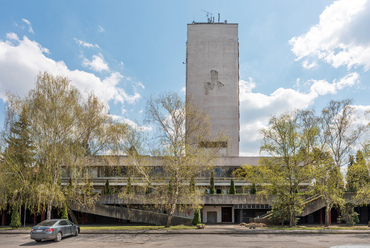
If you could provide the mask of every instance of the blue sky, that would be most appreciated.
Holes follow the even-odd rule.
[[[315,108],[319,110],[332,99],[337,100],[352,98],[360,116],[370,108],[369,92],[370,68],[370,0],[309,0],[213,1],[186,0],[182,1],[165,0],[111,1],[52,1],[40,0],[34,1],[0,0],[0,108],[4,109],[7,90],[24,96],[34,85],[35,78],[39,71],[48,71],[53,74],[68,76],[81,91],[93,91],[110,105],[110,112],[116,119],[132,124],[136,122],[150,133],[151,127],[143,123],[146,99],[151,95],[166,91],[174,91],[184,95],[187,23],[206,21],[206,11],[212,13],[216,20],[219,12],[222,20],[239,24],[241,128],[240,155],[258,155],[260,144],[258,130],[266,126],[269,116],[298,108]],[[4,122],[4,113],[0,111],[0,123]]]

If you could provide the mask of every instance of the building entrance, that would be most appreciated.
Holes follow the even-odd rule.
[[[207,212],[207,223],[217,223],[217,212],[215,211],[211,211]]]
[[[232,207],[222,207],[222,222],[232,222]]]

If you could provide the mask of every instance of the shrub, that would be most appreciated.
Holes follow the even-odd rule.
[[[197,208],[194,213],[194,217],[192,221],[192,225],[197,225],[201,223],[200,209],[198,208]]]

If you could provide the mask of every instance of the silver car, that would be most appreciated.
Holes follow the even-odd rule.
[[[80,233],[80,229],[77,225],[66,219],[52,219],[50,220],[45,220],[40,223],[32,228],[30,234],[30,238],[36,240],[34,241],[39,242],[42,240],[54,240],[58,242],[61,241],[62,237],[71,236],[73,235],[76,236]]]

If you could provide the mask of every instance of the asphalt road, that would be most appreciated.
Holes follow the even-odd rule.
[[[63,239],[59,243],[52,241],[44,241],[37,243],[29,238],[29,234],[0,234],[0,247],[8,248],[17,247],[65,247],[70,248],[74,247],[83,248],[100,248],[107,247],[111,248],[120,247],[142,247],[146,248],[179,247],[210,247],[214,248],[223,247],[247,247],[260,248],[271,247],[278,248],[282,247],[287,248],[292,248],[319,247],[326,248],[340,245],[353,244],[357,244],[357,246],[344,246],[342,247],[370,248],[370,235],[366,234],[322,234],[318,235],[304,234],[293,234],[289,235],[281,234],[259,234],[255,235],[237,234],[142,234],[82,234],[77,237],[68,237]]]

